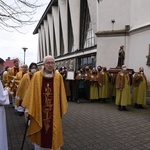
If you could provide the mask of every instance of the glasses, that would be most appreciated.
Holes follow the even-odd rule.
[[[44,64],[49,65],[51,65],[49,64],[53,65],[56,63],[54,62],[47,62]]]

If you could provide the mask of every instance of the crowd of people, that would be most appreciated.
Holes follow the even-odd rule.
[[[30,140],[33,144],[35,150],[49,150],[51,149],[56,150],[60,150],[60,148],[63,144],[63,136],[61,118],[66,113],[68,105],[64,85],[63,78],[59,72],[55,71],[55,59],[51,56],[46,56],[43,61],[43,67],[39,70],[36,63],[30,63],[29,67],[25,64],[21,67],[19,67],[19,60],[17,59],[14,60],[14,66],[3,71],[4,60],[0,58],[0,70],[1,74],[0,89],[0,114],[1,118],[0,129],[0,141],[1,149],[8,150],[7,136],[6,127],[6,121],[4,105],[7,97],[9,96],[10,100],[14,107],[19,113],[19,115],[25,113],[25,117],[30,119],[26,121],[29,122],[27,134],[29,136]]]
[[[107,70],[106,66],[98,66],[97,68],[93,68],[90,66],[85,66],[75,71],[72,69],[68,69],[65,67],[55,69],[55,59],[51,56],[46,56],[43,61],[43,65],[42,69],[38,69],[37,64],[33,62],[29,66],[25,64],[20,67],[18,58],[14,60],[14,66],[10,68],[6,66],[5,71],[3,68],[4,60],[0,58],[0,70],[1,74],[0,93],[0,102],[1,118],[4,126],[0,126],[0,130],[3,135],[7,139],[6,128],[6,122],[4,106],[5,101],[8,94],[12,104],[16,111],[21,115],[25,113],[25,118],[30,118],[30,124],[28,128],[28,135],[30,138],[30,140],[34,145],[35,150],[40,150],[43,148],[58,150],[63,144],[62,125],[61,120],[62,116],[66,113],[68,105],[67,101],[74,101],[80,103],[83,98],[89,102],[98,102],[105,103],[107,99],[111,99],[117,106],[119,111],[127,110],[127,106],[133,104],[137,108],[143,108],[146,103],[146,94],[148,86],[146,76],[144,73],[144,68],[140,67],[138,72],[134,72],[133,70],[128,70],[126,66],[122,64],[121,68],[116,67],[116,71]],[[8,149],[7,144],[7,140],[5,142],[0,137],[0,144],[5,147],[1,149]],[[73,78],[68,78],[70,70],[73,74]]]
[[[77,70],[75,74],[75,80],[68,80],[67,77],[67,72],[68,72],[66,67],[61,67],[59,70],[60,74],[62,74],[64,81],[66,91],[67,99],[70,100],[75,101],[79,104],[82,99],[88,100],[86,101],[93,102],[98,101],[104,103],[109,99],[110,100],[114,101],[120,111],[125,110],[127,110],[126,106],[130,105],[134,105],[136,109],[137,108],[143,108],[144,105],[146,105],[146,97],[148,86],[146,75],[144,73],[144,68],[140,67],[138,72],[134,72],[134,70],[132,69],[127,69],[126,65],[122,65],[121,68],[119,68],[113,69],[116,71],[107,70],[107,68],[102,66],[98,66],[96,70],[96,68],[91,68],[90,66],[86,66]]]

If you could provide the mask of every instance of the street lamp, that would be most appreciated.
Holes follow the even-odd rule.
[[[24,65],[25,63],[25,53],[28,48],[24,48],[26,47],[22,48],[24,52]]]

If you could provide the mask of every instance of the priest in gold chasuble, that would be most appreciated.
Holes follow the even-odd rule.
[[[63,79],[60,73],[54,70],[54,66],[55,62],[53,57],[51,56],[46,56],[43,61],[44,67],[43,69],[35,73],[28,89],[24,98],[22,105],[24,108],[28,108],[28,112],[31,116],[30,123],[28,130],[28,136],[30,137],[30,141],[34,143],[35,147],[35,149],[38,145],[38,149],[47,148],[55,150],[58,150],[63,144],[62,123],[62,116],[66,113],[68,105],[64,86]]]

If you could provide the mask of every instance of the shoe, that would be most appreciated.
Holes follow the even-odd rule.
[[[122,108],[118,108],[119,112],[120,111],[124,110]]]
[[[19,112],[24,112],[24,108],[20,106],[17,108],[18,113]]]
[[[142,109],[144,109],[144,107],[140,104],[139,103],[139,108]]]
[[[134,106],[135,108],[139,108],[138,104],[136,102]]]
[[[122,108],[119,104],[118,109],[120,111],[122,111]]]
[[[123,110],[126,111],[127,111],[127,110],[126,106],[123,106]]]

